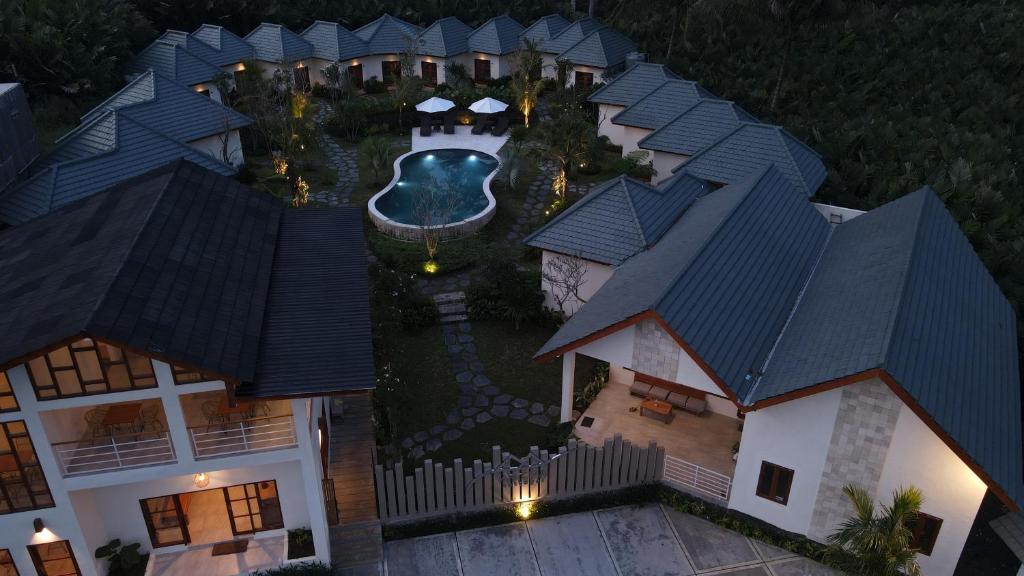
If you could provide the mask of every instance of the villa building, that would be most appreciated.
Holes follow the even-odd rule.
[[[685,110],[703,99],[716,99],[714,95],[701,87],[696,82],[679,79],[669,79],[626,107],[622,111],[611,117],[611,122],[621,127],[621,140],[614,142],[622,147],[623,156],[638,149],[638,142],[677,116],[680,110]]]
[[[447,82],[446,65],[457,64],[464,66],[468,75],[473,73],[473,59],[469,52],[469,37],[474,30],[456,17],[447,17],[438,20],[425,29],[419,36],[416,51],[416,69],[426,86],[433,87]]]
[[[471,33],[468,38],[468,50],[473,61],[472,76],[476,83],[485,83],[489,80],[505,76],[510,76],[514,71],[515,64],[513,55],[519,48],[519,39],[524,27],[505,13],[490,19]]]
[[[32,114],[20,84],[0,83],[0,194],[10,185],[14,183],[19,176],[39,155],[39,148],[32,120]]]
[[[308,90],[311,86],[311,76],[307,61],[314,57],[314,48],[311,43],[282,25],[263,23],[243,38],[255,49],[255,59],[264,77],[270,78],[278,71],[288,72],[292,75],[294,86],[301,90]]]
[[[555,78],[557,68],[556,61],[561,54],[572,47],[592,32],[605,25],[592,18],[584,18],[571,23],[550,39],[544,41],[540,49],[542,53],[542,74],[544,78]]]
[[[1022,499],[1020,397],[1014,312],[936,194],[926,188],[865,213],[829,209],[808,202],[806,189],[773,164],[755,173],[719,188],[683,170],[657,188],[624,178],[599,188],[526,240],[548,252],[603,263],[587,277],[586,302],[537,354],[539,360],[563,359],[563,421],[571,421],[575,358],[581,354],[611,363],[611,381],[577,423],[576,431],[584,440],[619,432],[638,442],[655,439],[667,448],[666,476],[683,473],[700,479],[693,488],[735,510],[821,542],[853,511],[841,490],[846,483],[857,483],[882,502],[898,486],[914,485],[926,498],[914,530],[919,562],[927,576],[952,575],[982,499],[988,489],[1015,511]],[[673,407],[667,424],[623,408],[653,398]]]
[[[590,95],[588,101],[597,105],[597,135],[608,137],[613,144],[621,145],[624,141],[624,126],[612,122],[613,118],[628,106],[641,99],[666,81],[680,78],[664,65],[642,62],[633,65]],[[706,97],[714,97],[708,92]]]
[[[357,88],[362,88],[362,75],[359,59],[367,54],[367,45],[352,32],[335,22],[316,21],[299,35],[313,46],[313,58],[308,61],[310,81],[314,84],[326,84],[325,69],[336,64],[342,73],[346,73]]]
[[[402,73],[400,55],[415,50],[418,35],[422,32],[422,28],[387,14],[354,31],[356,35],[367,44],[367,53],[359,65],[363,81],[373,77],[378,79],[388,86],[393,86]]]
[[[201,41],[215,50],[216,56],[211,55],[207,60],[219,66],[225,71],[233,74],[244,70],[244,63],[255,59],[255,49],[243,39],[222,27],[208,24],[203,24],[190,35]]]
[[[588,90],[593,84],[602,82],[625,69],[629,62],[630,56],[636,54],[637,47],[630,39],[611,27],[602,27],[585,36],[578,42],[557,56],[557,60],[564,60],[572,65],[572,74],[567,77],[567,83]]]
[[[0,344],[0,545],[20,574],[98,576],[106,573],[106,560],[96,560],[92,552],[112,539],[141,544],[150,564],[147,574],[225,576],[287,563],[287,529],[310,528],[315,546],[314,560],[329,561],[328,527],[337,511],[327,467],[333,394],[363,394],[374,386],[364,242],[360,213],[352,208],[287,210],[277,199],[186,161],[177,161],[0,234],[0,278],[6,289],[0,323],[5,337]],[[212,543],[248,539],[245,552],[210,557]]]
[[[223,99],[217,84],[217,80],[223,72],[219,66],[202,58],[175,41],[159,38],[134,57],[126,68],[128,81],[149,70],[154,70],[163,76],[183,85],[188,86],[197,92],[207,95],[218,102]]]
[[[525,46],[528,40],[534,42],[538,49],[544,51],[544,44],[555,37],[572,23],[560,14],[551,14],[538,19],[521,33],[520,38],[521,46]]]

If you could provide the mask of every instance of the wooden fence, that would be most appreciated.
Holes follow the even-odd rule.
[[[617,435],[600,447],[586,446],[571,440],[556,452],[532,448],[529,455],[519,459],[493,446],[491,461],[474,460],[471,466],[464,466],[462,459],[455,459],[451,468],[428,460],[407,475],[400,463],[387,470],[381,465],[374,466],[378,513],[381,522],[388,523],[416,520],[426,517],[472,511],[541,499],[568,498],[584,494],[612,490],[660,481],[663,474],[665,456],[664,449],[652,442],[645,448],[635,446]]]

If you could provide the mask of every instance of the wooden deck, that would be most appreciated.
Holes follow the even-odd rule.
[[[640,415],[639,406],[643,399],[630,395],[627,384],[612,381],[596,398],[576,424],[575,433],[578,438],[591,445],[601,445],[605,439],[619,433],[625,439],[642,446],[653,440],[665,448],[667,454],[732,477],[736,464],[732,459],[732,446],[740,439],[739,420],[710,412],[698,416],[679,410],[674,410],[672,421],[668,424]],[[579,425],[588,416],[594,418],[593,424],[588,429]]]

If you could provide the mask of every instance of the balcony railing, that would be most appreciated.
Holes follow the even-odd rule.
[[[168,432],[155,433],[117,435],[85,441],[78,441],[55,443],[53,447],[64,477],[171,463],[176,463],[175,453]]]
[[[724,502],[728,501],[731,488],[731,478],[725,475],[678,458],[666,454],[664,467],[663,482],[673,487],[696,491],[700,494]]]
[[[234,422],[189,427],[193,452],[196,458],[206,458],[277,449],[289,448],[297,446],[293,415],[251,419]]]

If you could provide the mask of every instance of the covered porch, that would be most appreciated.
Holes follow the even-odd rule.
[[[146,571],[146,576],[195,576],[201,574],[205,576],[231,576],[249,574],[256,571],[275,568],[286,563],[287,555],[287,535],[277,535],[250,539],[246,551],[239,553],[213,556],[213,544],[189,546],[186,550],[170,552],[158,552],[151,555]]]

